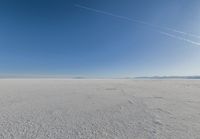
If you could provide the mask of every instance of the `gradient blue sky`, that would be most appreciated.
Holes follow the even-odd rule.
[[[58,75],[104,77],[125,77],[142,76],[165,75],[200,75],[200,46],[190,42],[200,42],[200,38],[191,35],[200,35],[200,0],[0,0],[0,75]],[[74,6],[77,4],[99,10],[104,11],[131,19],[144,21],[155,26],[163,26],[162,30],[151,26],[134,22],[86,9]],[[170,28],[184,32],[180,33],[166,29]],[[184,34],[184,33],[190,33],[190,35]]]

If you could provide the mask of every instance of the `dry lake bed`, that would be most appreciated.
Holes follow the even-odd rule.
[[[200,80],[135,80],[109,79],[105,80],[85,79],[0,79],[0,139],[200,139]]]

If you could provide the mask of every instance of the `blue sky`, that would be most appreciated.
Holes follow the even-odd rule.
[[[142,76],[165,75],[200,75],[200,44],[200,15],[200,0],[116,0],[22,0],[2,0],[0,3],[0,75],[64,75],[75,76],[98,77],[125,77]],[[134,22],[136,20],[145,23]]]

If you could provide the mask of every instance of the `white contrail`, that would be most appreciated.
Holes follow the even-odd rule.
[[[123,19],[129,21],[137,23],[146,25],[158,28],[160,28],[160,27],[146,22],[144,21],[138,20],[123,16],[118,15],[108,12],[100,10],[99,10],[92,8],[81,5],[75,4],[76,7],[91,11],[102,14],[112,16],[114,17]]]
[[[191,44],[198,46],[200,46],[200,43],[195,41],[190,40],[179,36],[168,33],[161,31],[157,31],[160,33],[166,36],[180,40],[184,41]]]
[[[167,30],[177,33],[181,34],[185,36],[189,36],[195,38],[200,39],[200,35],[193,34],[186,32],[185,32],[178,30],[166,27],[165,26],[166,30]]]
[[[77,4],[75,4],[76,7],[84,9],[90,11],[106,15],[111,16],[122,19],[132,22],[145,25],[149,26],[155,29],[161,30],[165,30],[172,31],[172,32],[181,34],[186,36],[190,36],[198,38],[200,38],[200,36],[192,34],[187,33],[182,31],[177,30],[165,27],[163,27],[149,23],[144,21],[138,20],[123,16],[118,15],[108,12],[92,8]],[[188,39],[172,34],[162,31],[157,31],[163,35],[173,38],[187,42],[194,45],[200,46],[200,43],[192,40]]]

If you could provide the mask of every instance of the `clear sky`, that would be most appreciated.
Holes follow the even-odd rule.
[[[200,0],[0,0],[0,75],[58,75],[104,77],[125,77],[142,76],[165,75],[200,75]]]

